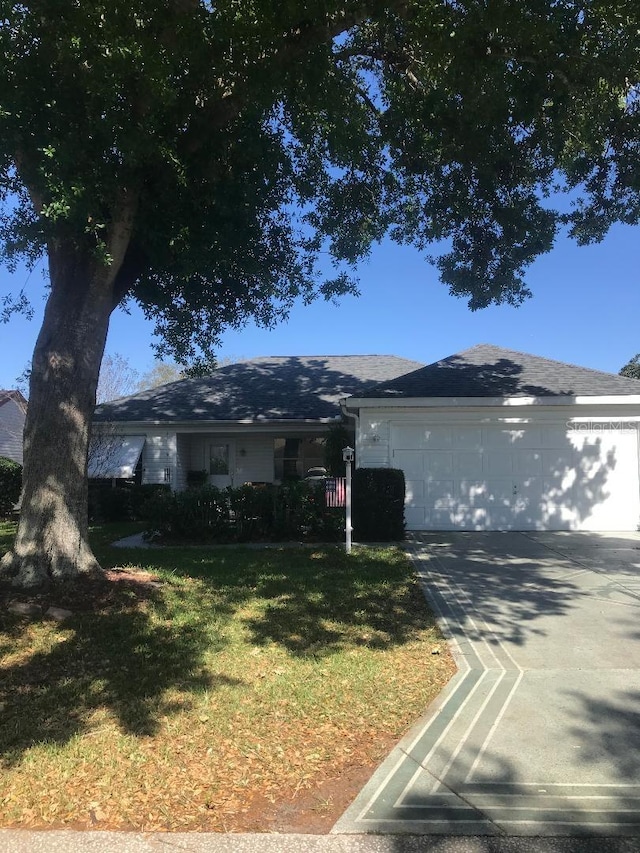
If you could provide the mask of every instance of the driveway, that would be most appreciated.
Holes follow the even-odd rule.
[[[381,766],[333,831],[478,835],[640,835],[640,534],[510,533],[445,533],[417,535],[408,547],[427,596],[451,642],[460,670],[445,690]]]

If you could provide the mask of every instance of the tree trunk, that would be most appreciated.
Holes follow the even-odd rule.
[[[14,549],[3,557],[0,567],[1,574],[11,576],[14,585],[25,588],[98,570],[99,566],[88,543],[87,455],[98,378],[111,313],[114,307],[113,271],[72,247],[50,247],[49,258],[51,289],[42,327],[35,346],[25,427],[22,507]]]

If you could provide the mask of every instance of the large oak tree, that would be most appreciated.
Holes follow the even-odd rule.
[[[0,4],[0,194],[4,206],[0,234],[4,260],[48,258],[50,294],[34,354],[26,432],[23,505],[15,546],[2,568],[24,587],[98,568],[87,541],[86,458],[99,370],[111,313],[121,303],[134,299],[153,320],[167,352],[180,360],[209,356],[221,329],[252,317],[265,324],[276,322],[295,298],[335,297],[355,287],[348,273],[383,234],[419,247],[444,246],[436,264],[453,294],[468,297],[472,309],[503,301],[519,303],[528,293],[522,274],[534,257],[549,249],[562,226],[583,242],[601,237],[613,221],[638,222],[638,103],[640,11],[636,0],[306,0],[26,0]],[[319,253],[329,253],[336,273],[327,281],[318,274]],[[560,190],[570,190],[573,207],[557,212],[551,205]],[[5,309],[24,305],[21,293]]]

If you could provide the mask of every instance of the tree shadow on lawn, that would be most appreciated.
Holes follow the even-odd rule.
[[[74,599],[73,584],[51,588],[55,599],[42,602],[71,608],[75,615],[66,622],[46,628],[13,615],[0,605],[1,656],[14,656],[0,672],[0,760],[10,767],[30,747],[41,742],[63,744],[96,726],[96,714],[105,709],[114,715],[123,733],[151,737],[159,730],[161,718],[188,708],[189,693],[244,684],[211,671],[211,657],[228,645],[227,629],[234,618],[249,631],[245,641],[254,645],[276,644],[295,656],[325,657],[351,648],[387,649],[411,642],[436,623],[401,552],[368,550],[347,556],[338,548],[319,548],[317,552],[289,550],[261,552],[238,549],[166,549],[143,555],[148,569],[165,575],[162,587],[122,582],[80,581],[81,592]],[[103,564],[127,562],[127,554],[104,551]],[[168,690],[174,690],[178,698],[167,699]]]
[[[435,621],[404,557],[397,554],[393,557],[372,550],[354,552],[348,558],[339,548],[317,551],[306,571],[287,571],[259,576],[256,581],[255,595],[267,601],[262,613],[244,618],[255,645],[277,643],[296,656],[324,657],[350,648],[365,647],[382,650],[402,645],[417,639],[420,632],[435,627]],[[295,563],[296,557],[291,553],[291,563]]]
[[[204,654],[224,644],[220,631],[212,635],[211,625],[196,618],[173,625],[174,606],[148,583],[98,580],[82,580],[56,589],[56,603],[73,607],[75,615],[61,624],[42,623],[17,616],[0,607],[0,629],[7,639],[0,648],[0,656],[15,654],[17,659],[3,668],[0,684],[0,763],[8,767],[18,762],[23,752],[41,742],[63,744],[91,728],[94,714],[104,708],[112,712],[124,733],[150,737],[158,731],[161,717],[189,707],[188,693],[241,682],[209,673],[205,665]],[[165,692],[172,688],[186,696],[169,702]]]

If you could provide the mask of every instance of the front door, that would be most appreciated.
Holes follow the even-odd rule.
[[[209,442],[209,463],[208,467],[210,484],[222,489],[234,485],[235,459],[235,443],[228,440],[217,442]]]

